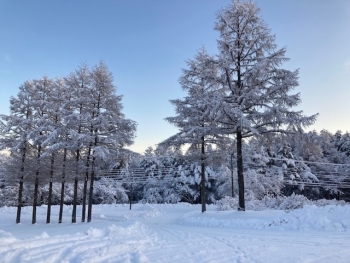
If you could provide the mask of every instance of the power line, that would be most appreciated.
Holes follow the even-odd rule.
[[[156,175],[152,176],[145,174],[149,171],[144,170],[142,174],[140,169],[136,170],[139,172],[136,176],[131,175],[126,177],[118,178],[118,175],[124,175],[123,171],[118,173],[119,172],[111,173],[108,177],[107,173],[103,178],[110,179],[117,181],[122,184],[149,184],[153,185],[161,182],[164,183],[179,183],[181,178],[180,176],[176,177],[167,177],[167,175],[173,175],[174,171],[173,169],[152,170],[152,173]],[[291,179],[286,176],[295,176],[295,173],[289,172],[284,174],[284,179],[280,182],[285,185],[309,186],[316,187],[345,188],[350,188],[350,182],[335,182],[329,179],[327,180],[320,180],[314,181],[307,178],[303,178]],[[189,174],[194,171],[183,170],[178,173],[183,172]],[[186,182],[191,181],[196,178],[191,179]],[[133,174],[132,169],[129,173]],[[213,176],[211,179],[215,179]]]
[[[306,163],[311,164],[331,165],[340,166],[349,166],[350,168],[350,164],[341,164],[325,162],[309,161],[295,159],[287,158],[281,158],[266,156],[262,156],[265,158],[272,160],[284,161],[288,160],[290,161]],[[143,156],[139,157],[137,157],[141,159],[140,163],[144,159],[155,159],[155,162],[158,163],[158,159],[161,158],[167,158],[171,159],[180,158],[176,156],[172,156],[160,155],[158,156]],[[254,157],[255,156],[249,155],[248,156],[250,157]],[[230,154],[226,154],[224,155],[231,156]],[[210,153],[212,155],[216,153]],[[186,156],[185,158],[182,159],[186,159]]]

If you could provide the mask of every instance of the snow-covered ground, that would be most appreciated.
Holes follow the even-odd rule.
[[[235,211],[215,211],[215,206],[209,206],[208,212],[200,213],[200,206],[187,204],[163,205],[135,204],[130,212],[128,205],[98,205],[93,207],[93,222],[70,224],[71,206],[65,207],[63,224],[57,224],[58,207],[53,207],[52,224],[46,224],[46,206],[38,207],[38,224],[31,225],[31,207],[24,207],[22,215],[22,224],[15,225],[16,207],[0,207],[0,262],[113,262],[182,262],[270,262],[304,262],[331,263],[350,262],[350,206],[337,206],[331,205],[323,207],[307,206],[301,209],[288,212],[277,210],[239,212]],[[81,214],[81,206],[77,213]]]

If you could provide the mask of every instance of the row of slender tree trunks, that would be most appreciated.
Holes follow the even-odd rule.
[[[36,224],[37,221],[36,212],[38,204],[39,179],[36,175],[34,182],[33,204],[32,217],[32,224]],[[23,205],[23,190],[24,184],[22,176],[19,183],[18,200],[16,222],[17,224],[21,223],[21,212]],[[74,180],[74,187],[72,217],[71,222],[76,224],[77,220],[77,206],[78,202],[77,198],[78,194],[78,185],[79,181],[77,177]],[[90,178],[90,190],[88,200],[88,211],[87,222],[91,222],[92,211],[93,191],[93,182],[94,174],[92,171]],[[64,197],[65,179],[65,175],[63,171],[62,177],[60,199],[59,212],[59,216],[58,223],[62,223],[63,213]],[[88,175],[84,180],[83,196],[82,205],[82,213],[81,222],[85,222],[86,217],[86,213],[87,185],[89,180]],[[50,179],[50,189],[48,198],[47,213],[46,222],[47,224],[51,223],[51,217],[52,195],[52,179]]]
[[[93,169],[89,170],[91,154],[91,145],[88,150],[88,154],[86,162],[86,170],[83,189],[82,212],[81,222],[85,222],[86,216],[87,187],[90,175],[90,188],[88,202],[88,217],[87,221],[91,223],[93,194],[93,184],[95,176]],[[22,151],[21,166],[20,171],[21,175],[19,179],[17,214],[16,219],[18,225],[21,221],[21,212],[23,205],[24,176],[25,168],[25,163],[27,148],[27,143],[24,141]],[[39,170],[40,165],[39,165],[41,153],[41,145],[38,148],[37,158],[38,162],[34,182],[33,204],[32,219],[32,224],[37,223],[36,212],[38,204],[39,180],[40,171]],[[64,199],[64,195],[66,175],[67,148],[64,148],[63,155],[62,174],[60,198],[59,215],[58,223],[62,223]],[[46,222],[47,224],[51,223],[51,209],[52,203],[53,181],[53,174],[54,172],[53,168],[55,161],[55,154],[52,152],[51,159],[49,190],[47,204],[47,211]],[[78,194],[78,181],[79,172],[77,168],[75,180],[74,181],[74,187],[72,217],[71,223],[76,223],[76,209],[78,202],[77,198]],[[77,164],[80,160],[80,150],[76,150],[76,158]],[[95,159],[93,158],[91,167],[93,168]],[[95,143],[97,143],[97,139],[95,139]]]
[[[87,153],[86,164],[86,170],[83,189],[82,212],[82,216],[81,221],[85,223],[86,213],[87,185],[90,174],[90,189],[88,203],[87,221],[91,223],[92,211],[93,192],[94,172],[94,167],[95,157],[92,158],[91,171],[89,171],[92,147],[97,145],[98,139],[95,135],[94,144],[90,143]],[[27,142],[25,139],[23,143],[21,163],[18,197],[16,224],[20,223],[21,219],[21,209],[23,206],[23,187],[24,181],[25,163],[27,152]],[[39,181],[40,169],[39,171],[40,163],[40,159],[42,152],[42,145],[39,143],[37,151],[37,166],[35,174],[34,186],[32,220],[32,224],[36,224],[37,221],[36,216],[36,211],[38,204]],[[67,147],[66,146],[63,150],[62,176],[61,185],[59,216],[58,222],[62,224],[64,197],[64,192],[66,176]],[[55,159],[55,155],[54,151],[51,155],[50,175],[47,211],[46,222],[47,224],[51,223],[51,209],[52,203],[53,181]],[[74,195],[72,217],[72,223],[76,223],[76,208],[77,204],[78,178],[79,172],[77,167],[76,176],[74,182]],[[76,152],[76,159],[77,165],[80,160],[80,148]],[[91,134],[96,131],[92,125],[90,130]],[[27,113],[27,118],[29,118],[29,110]],[[79,127],[79,134],[81,131],[81,127]]]

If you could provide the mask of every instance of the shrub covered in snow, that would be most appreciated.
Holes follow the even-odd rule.
[[[285,210],[291,210],[303,208],[305,204],[306,205],[312,204],[317,206],[336,205],[345,205],[346,203],[345,201],[329,200],[321,199],[316,201],[312,201],[308,199],[302,195],[296,195],[294,194],[290,196],[275,196],[277,197],[270,196],[264,196],[261,200],[255,199],[251,199],[247,198],[246,207],[247,210],[254,210],[256,211],[268,209]],[[238,209],[238,198],[234,198],[227,196],[216,202],[218,212],[219,211],[234,210]]]
[[[103,178],[98,181],[95,182],[94,193],[94,198],[93,203],[96,204],[107,204],[120,203],[124,203],[128,202],[129,199],[127,194],[125,190],[119,183],[114,180],[110,180]]]
[[[0,187],[0,206],[16,206],[17,204],[18,193],[17,192],[18,189],[16,187],[8,186],[1,189]]]
[[[225,197],[219,200],[215,203],[217,207],[217,210],[221,211],[234,210],[238,208],[238,198],[228,197],[230,196],[225,196]]]

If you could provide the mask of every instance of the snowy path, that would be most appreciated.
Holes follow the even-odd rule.
[[[165,230],[161,228],[157,230],[167,242],[162,247],[162,254],[163,258],[155,262],[328,262],[349,262],[350,255],[349,242],[345,245],[342,243],[345,237],[324,236],[325,240],[320,240],[320,235],[306,234],[284,233],[284,235],[265,232],[235,230],[228,231],[224,229],[197,228],[195,230],[188,228]],[[338,246],[336,250],[334,252],[334,246]],[[160,253],[154,253],[159,257]]]
[[[350,262],[350,232],[347,228],[347,219],[343,217],[342,231],[338,223],[329,220],[338,212],[333,209],[323,209],[322,216],[329,214],[327,220],[318,215],[326,224],[319,226],[312,221],[307,225],[307,219],[302,222],[293,220],[295,216],[292,212],[288,214],[282,211],[238,212],[215,212],[214,207],[210,207],[209,211],[203,215],[198,212],[200,206],[181,205],[135,205],[132,211],[128,210],[127,206],[117,205],[102,205],[94,207],[92,223],[69,224],[70,206],[65,208],[64,224],[53,223],[48,225],[44,224],[46,212],[46,208],[41,206],[38,210],[38,224],[30,225],[30,208],[24,208],[21,225],[14,224],[15,214],[15,208],[0,208],[0,262],[135,262],[239,262],[243,263],[256,262],[316,262],[320,263],[339,262]],[[291,222],[284,227],[269,227],[271,222]],[[54,207],[52,221],[57,219],[58,207]],[[311,212],[304,210],[301,214],[306,214]],[[312,229],[305,229],[306,225]],[[345,208],[350,211],[349,207]]]

